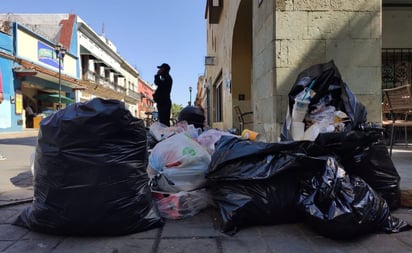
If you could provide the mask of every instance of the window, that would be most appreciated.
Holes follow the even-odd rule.
[[[220,7],[221,5],[221,1],[219,0],[212,0],[212,7]]]
[[[391,88],[403,85],[412,83],[412,48],[382,48],[382,89]]]
[[[215,122],[219,122],[223,121],[223,110],[222,106],[223,94],[222,88],[223,90],[223,83],[221,80],[215,85],[214,86],[214,97],[213,95],[214,101],[214,105],[215,111],[214,120]]]

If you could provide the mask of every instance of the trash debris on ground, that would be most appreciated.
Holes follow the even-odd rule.
[[[311,227],[324,227],[323,235],[337,239],[345,239],[354,238],[358,235],[374,232],[385,232],[392,233],[404,231],[412,228],[409,224],[390,215],[390,209],[386,201],[360,177],[349,175],[342,166],[337,170],[331,170],[328,166],[336,166],[338,157],[334,154],[315,143],[306,141],[273,143],[251,142],[243,139],[224,136],[218,142],[207,173],[213,200],[220,211],[222,222],[221,226],[222,232],[232,235],[242,228],[255,225],[269,225],[287,222],[296,222],[302,220]],[[326,231],[336,229],[333,234]],[[327,182],[320,182],[323,178]],[[358,222],[358,226],[352,226]]]
[[[220,212],[222,220],[222,232],[234,235],[240,228],[254,225],[273,224],[303,219],[306,223],[324,236],[339,239],[354,238],[358,235],[374,232],[382,232],[395,233],[412,228],[409,224],[392,216],[389,210],[399,208],[399,184],[400,178],[383,143],[381,130],[367,124],[365,107],[359,102],[341,78],[336,67],[332,61],[325,64],[314,65],[300,73],[289,95],[289,107],[281,134],[281,142],[277,143],[252,142],[244,139],[222,136],[216,144],[207,175],[213,199]],[[281,184],[287,180],[290,190]],[[320,181],[326,178],[326,182]]]
[[[264,137],[259,133],[248,129],[244,129],[241,134],[242,138],[248,139],[252,141],[265,141]]]
[[[34,160],[35,198],[33,205],[21,214],[15,223],[38,231],[71,234],[123,234],[142,231],[163,225],[166,219],[178,220],[194,216],[210,205],[219,209],[222,232],[233,235],[243,228],[250,226],[302,222],[323,236],[338,239],[352,239],[373,232],[396,233],[411,229],[411,225],[391,215],[390,210],[401,207],[400,178],[383,141],[382,129],[368,122],[366,109],[356,98],[342,79],[334,62],[314,65],[300,73],[289,94],[288,108],[280,136],[280,142],[272,143],[266,142],[260,133],[247,129],[239,133],[236,129],[222,130],[205,128],[203,111],[197,107],[187,107],[179,114],[179,122],[174,126],[168,127],[157,122],[144,129],[143,121],[132,117],[121,102],[97,99],[72,105],[42,120],[39,140]]]

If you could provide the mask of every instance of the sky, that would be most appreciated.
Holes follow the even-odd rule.
[[[149,83],[153,84],[154,75],[157,71],[156,67],[162,63],[168,63],[171,67],[170,73],[173,79],[172,102],[186,107],[191,97],[193,103],[196,92],[197,78],[205,72],[204,59],[206,55],[206,25],[205,12],[206,0],[118,0],[114,1],[94,0],[25,0],[11,1],[1,0],[0,13],[75,13],[98,34],[102,34],[115,45],[120,56],[126,60],[130,65],[136,68],[142,78]],[[189,89],[190,85],[193,89],[190,95]]]

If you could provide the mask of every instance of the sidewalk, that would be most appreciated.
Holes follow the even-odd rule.
[[[0,201],[3,200],[0,210],[0,252],[120,252],[194,252],[198,253],[231,252],[241,253],[246,252],[372,252],[412,252],[412,231],[391,234],[373,233],[352,241],[336,241],[322,236],[300,223],[268,226],[256,226],[242,229],[232,237],[220,232],[220,217],[217,209],[210,208],[191,218],[180,220],[167,220],[164,226],[144,232],[122,236],[104,237],[84,237],[60,236],[37,233],[11,224],[26,207],[31,206],[30,199],[33,193],[33,188],[30,184],[32,177],[30,170],[29,158],[35,147],[36,131],[25,131],[24,133],[0,134],[0,151],[5,153],[7,160],[0,162]],[[392,159],[401,177],[401,189],[412,189],[412,147],[397,146],[394,150]],[[412,224],[412,208],[401,208],[392,212],[392,215]],[[5,183],[10,184],[5,193]]]
[[[19,132],[0,132],[0,140],[3,139],[18,138],[33,137],[38,135],[38,129],[36,129],[32,128],[34,129],[24,129],[23,131]]]
[[[5,158],[5,160],[0,161],[0,207],[12,205],[20,203],[26,203],[31,201],[33,196],[32,175],[30,169],[30,157],[35,148],[35,140],[38,134],[38,129],[27,129],[21,132],[0,133],[0,152]]]

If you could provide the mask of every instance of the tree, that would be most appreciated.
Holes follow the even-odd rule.
[[[178,115],[183,108],[183,107],[184,106],[173,103],[172,106],[171,111],[174,118],[177,118]]]

